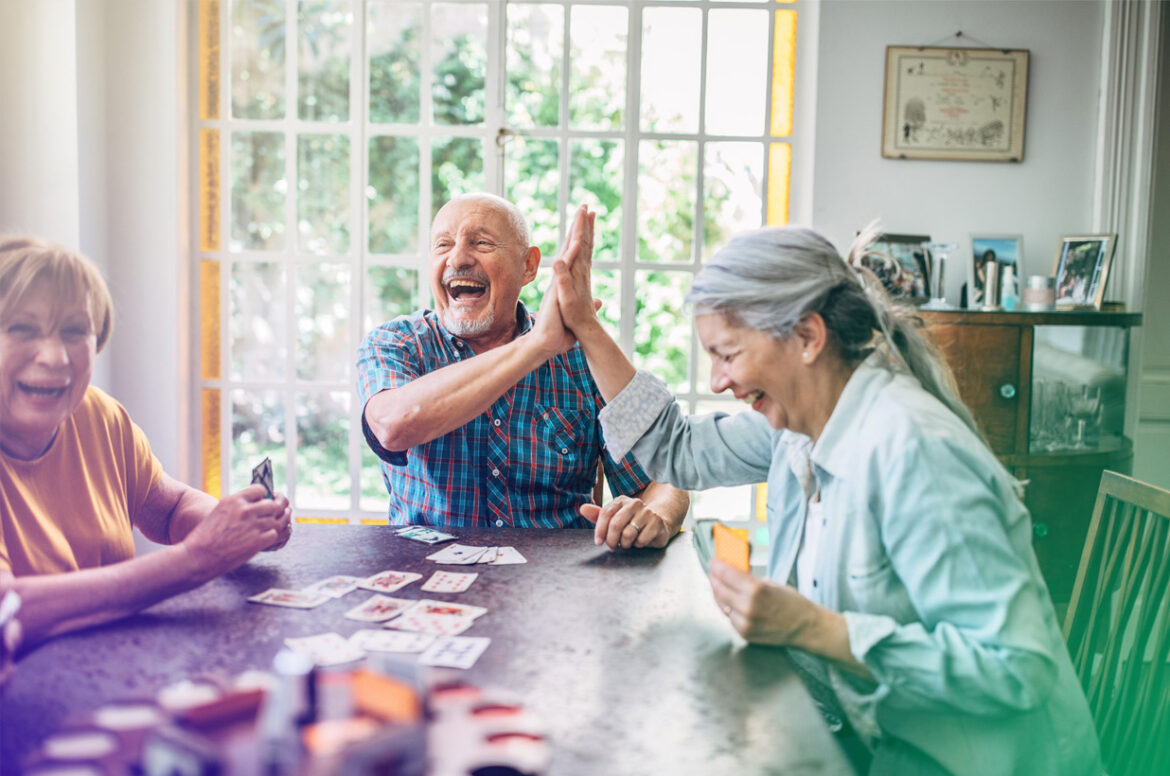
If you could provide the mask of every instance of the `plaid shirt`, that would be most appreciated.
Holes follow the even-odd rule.
[[[590,501],[600,454],[612,493],[633,495],[651,482],[630,454],[617,464],[603,449],[598,415],[603,403],[578,344],[569,350],[540,366],[497,399],[487,411],[458,429],[407,451],[388,452],[373,435],[362,413],[362,425],[366,441],[382,461],[382,473],[390,495],[389,518],[390,525],[426,524],[454,528],[479,526],[556,528],[590,526],[577,512],[579,506]],[[443,328],[436,313],[426,310],[385,323],[368,334],[358,353],[358,389],[363,405],[377,392],[402,386],[420,376],[475,355],[466,343]],[[534,317],[518,302],[517,317],[521,336],[531,328]]]

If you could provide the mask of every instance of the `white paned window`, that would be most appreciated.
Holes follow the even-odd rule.
[[[199,140],[192,166],[197,188],[198,299],[196,393],[201,397],[200,446],[204,488],[221,495],[248,485],[253,465],[271,456],[278,486],[291,497],[297,518],[352,522],[384,519],[387,498],[376,461],[361,439],[354,358],[363,335],[380,322],[430,304],[425,246],[433,213],[454,194],[487,189],[513,200],[526,214],[544,257],[554,256],[575,206],[585,202],[597,211],[595,294],[604,299],[603,320],[635,362],[666,379],[689,411],[740,408],[709,391],[707,357],[700,352],[683,298],[695,272],[732,233],[786,219],[791,161],[800,141],[791,132],[796,3],[684,0],[199,0],[192,125]],[[696,500],[695,513],[737,521],[755,516],[752,488],[711,491]],[[545,268],[521,298],[534,307],[550,274]]]

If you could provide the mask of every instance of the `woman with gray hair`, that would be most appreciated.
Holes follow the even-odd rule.
[[[634,368],[600,326],[591,301],[588,258],[555,264],[557,299],[564,324],[580,340],[607,405],[600,416],[611,455],[632,451],[651,476],[681,488],[702,489],[766,481],[770,545],[766,579],[712,559],[709,576],[715,599],[737,631],[751,642],[791,647],[791,657],[819,682],[823,702],[864,745],[853,752],[855,762],[871,773],[1035,774],[1101,774],[1096,735],[1031,546],[1031,523],[1014,479],[992,455],[954,389],[949,371],[906,313],[892,306],[873,278],[860,275],[824,238],[809,229],[781,227],[735,237],[698,273],[688,296],[700,340],[712,359],[711,388],[749,402],[754,412],[685,417],[663,382]],[[853,262],[872,235],[867,232],[854,247]]]

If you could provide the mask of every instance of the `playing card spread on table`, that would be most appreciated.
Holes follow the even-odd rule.
[[[410,526],[399,530],[395,533],[401,537],[429,544],[435,544],[455,539],[454,535],[442,532],[435,529],[423,526]]]
[[[419,573],[386,570],[373,575],[368,578],[357,583],[357,587],[376,592],[394,592],[423,577]]]
[[[469,565],[479,563],[489,548],[468,546],[455,543],[450,545],[425,557],[437,563],[459,565]]]
[[[512,546],[498,547],[497,557],[491,561],[491,565],[503,565],[522,564],[527,563],[527,559]]]
[[[467,617],[474,619],[486,613],[487,609],[484,607],[461,603],[447,602],[428,599],[421,599],[416,602],[411,612],[428,615],[443,615]]]
[[[419,657],[419,663],[423,665],[438,666],[464,669],[471,668],[490,643],[491,639],[487,637],[471,637],[439,636]]]
[[[468,629],[474,624],[475,618],[450,614],[428,614],[420,612],[413,608],[392,620],[383,627],[391,629],[438,635],[456,635]]]
[[[290,649],[307,654],[319,666],[327,666],[356,661],[365,657],[365,651],[336,633],[331,632],[306,637],[286,638],[285,643]]]
[[[270,458],[267,457],[252,469],[252,484],[260,484],[264,486],[266,497],[270,499],[274,497],[274,484],[272,468]]]
[[[304,588],[302,592],[311,593],[321,593],[334,598],[339,598],[356,589],[359,583],[365,580],[363,578],[341,575],[335,575],[319,581]]]
[[[344,616],[349,619],[367,622],[381,622],[391,619],[414,605],[415,601],[395,598],[379,594],[375,594],[363,603],[346,612]]]
[[[721,560],[744,572],[750,572],[750,546],[746,536],[741,532],[716,522],[712,529],[715,549],[715,556]]]
[[[419,652],[426,648],[436,637],[432,634],[397,630],[381,630],[363,629],[354,633],[349,640],[358,647],[368,652],[378,651],[383,652],[406,653]]]
[[[442,571],[436,571],[420,589],[427,592],[439,592],[454,593],[466,591],[479,574],[476,573],[462,573]]]
[[[247,601],[257,603],[294,608],[312,608],[332,599],[326,594],[276,588],[272,588],[259,594],[249,597]]]

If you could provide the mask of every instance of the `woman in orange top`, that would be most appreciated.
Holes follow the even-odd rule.
[[[165,474],[147,441],[121,404],[90,383],[93,361],[110,337],[113,315],[108,289],[93,264],[78,253],[31,238],[0,236],[0,588],[13,588],[22,600],[20,618],[26,646],[58,633],[126,616],[167,597],[198,586],[241,565],[259,551],[283,546],[290,534],[290,509],[285,497],[265,498],[264,488],[255,484],[220,501]],[[150,539],[170,547],[135,558],[132,529],[135,525]]]

